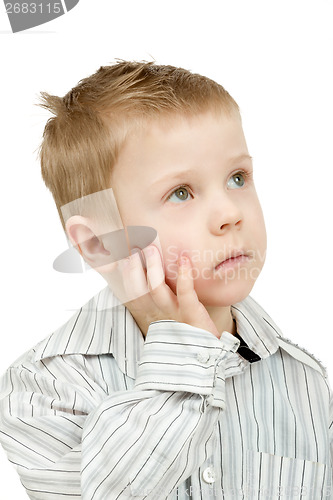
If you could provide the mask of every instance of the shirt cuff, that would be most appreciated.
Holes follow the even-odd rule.
[[[229,332],[224,331],[219,339],[206,330],[183,323],[171,320],[164,320],[150,323],[139,364],[135,387],[140,390],[150,389],[164,391],[183,391],[208,396],[207,401],[211,406],[225,407],[225,379],[224,375],[226,360],[238,349],[240,341]]]

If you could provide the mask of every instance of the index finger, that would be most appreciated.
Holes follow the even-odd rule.
[[[192,267],[189,258],[185,256],[181,256],[178,261],[177,295],[178,301],[181,310],[184,312],[191,312],[191,308],[193,308],[198,302],[197,294],[194,289],[193,278],[191,272]]]

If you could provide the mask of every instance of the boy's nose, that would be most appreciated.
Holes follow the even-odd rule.
[[[210,215],[210,219],[209,223],[210,229],[213,233],[220,234],[229,230],[239,230],[242,224],[243,216],[239,207],[233,202],[229,199],[221,201],[213,206]]]

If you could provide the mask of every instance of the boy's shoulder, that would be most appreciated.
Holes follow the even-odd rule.
[[[279,346],[283,349],[289,354],[301,362],[304,363],[318,371],[323,377],[327,379],[328,377],[327,369],[317,357],[312,354],[304,348],[293,342],[289,339],[281,336],[278,340]]]
[[[24,365],[38,371],[46,369],[45,364],[49,365],[53,363],[57,364],[63,356],[75,358],[76,362],[85,365],[86,359],[95,356],[112,355],[121,371],[130,377],[134,378],[143,342],[143,337],[134,319],[128,310],[106,286],[81,307],[63,324],[31,349],[26,352],[13,362],[9,368],[20,368]]]
[[[103,354],[109,353],[112,346],[112,335],[115,325],[113,324],[115,319],[114,311],[119,307],[120,303],[113,295],[109,293],[108,286],[93,296],[82,306],[71,315],[68,320],[46,337],[39,342],[33,347],[24,353],[11,364],[12,367],[19,366],[24,362],[38,363],[42,360],[59,356],[79,354],[80,355]]]

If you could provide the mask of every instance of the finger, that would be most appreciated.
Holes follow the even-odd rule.
[[[193,314],[193,307],[197,306],[199,302],[197,295],[195,291],[194,286],[192,272],[192,267],[189,258],[185,256],[181,256],[178,263],[177,292],[177,297],[179,306],[182,314],[189,315]]]
[[[145,272],[142,266],[139,254],[136,252],[128,258],[121,260],[118,264],[122,277],[124,287],[128,301],[137,299],[148,293],[149,293]]]
[[[161,261],[160,255],[158,250],[154,245],[150,245],[143,250],[146,261],[147,274],[147,278],[149,283],[150,291],[156,288],[163,283],[165,279],[163,267]]]
[[[142,250],[140,248],[136,247],[135,247],[131,249],[131,254],[137,253],[139,255],[143,269],[146,271],[146,265],[144,257],[142,254]]]
[[[181,320],[182,321],[196,327],[209,331],[219,338],[220,335],[215,325],[211,319],[207,311],[199,299],[194,287],[191,262],[187,257],[181,257],[179,260],[179,269],[177,283],[177,295]]]
[[[111,274],[117,270],[117,262],[114,261],[104,265],[96,267],[94,267],[95,270],[102,274]]]
[[[150,245],[143,250],[146,259],[147,277],[150,293],[156,305],[162,310],[166,311],[174,309],[175,305],[178,303],[175,295],[170,288],[165,282],[165,276],[161,256],[159,250],[154,245]]]

